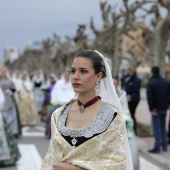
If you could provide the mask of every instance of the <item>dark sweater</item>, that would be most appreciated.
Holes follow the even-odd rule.
[[[170,84],[167,80],[163,78],[159,75],[155,75],[149,79],[147,86],[147,98],[150,111],[153,111],[154,109],[159,110],[167,110],[170,103]]]

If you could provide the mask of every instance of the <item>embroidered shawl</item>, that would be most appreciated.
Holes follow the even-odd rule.
[[[53,164],[60,162],[64,162],[73,165],[90,170],[126,170],[126,153],[124,133],[125,128],[125,124],[121,114],[118,114],[109,126],[106,131],[92,138],[75,148],[72,147],[60,134],[57,129],[57,123],[61,113],[66,106],[62,106],[62,107],[53,112],[51,120],[52,138],[51,136],[49,147],[45,157],[42,164],[41,170],[53,170]]]

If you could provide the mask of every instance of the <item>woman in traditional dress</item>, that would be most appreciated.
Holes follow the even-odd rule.
[[[11,132],[7,125],[3,116],[0,111],[0,114],[0,167],[13,165],[14,164],[19,160],[20,156],[20,154],[14,136]],[[3,108],[3,105],[5,101],[5,97],[0,87],[0,110]]]
[[[32,85],[30,80],[29,79],[27,72],[23,72],[21,77],[21,81],[19,85],[18,86],[18,103],[18,109],[19,109],[21,125],[36,125],[38,120],[38,114],[36,106],[34,101],[32,89]]]
[[[44,78],[43,74],[41,70],[37,70],[35,74],[32,79],[33,84],[33,88],[34,98],[39,115],[40,113],[41,115],[43,101],[44,97],[44,93],[42,89],[42,87],[44,83]]]
[[[18,118],[17,114],[16,107],[14,99],[14,94],[16,90],[14,83],[7,77],[7,68],[2,68],[1,71],[0,82],[0,86],[2,90],[5,97],[5,100],[4,105],[1,111],[2,114],[6,122],[12,133],[16,136],[17,136],[21,133],[20,132],[18,124]]]
[[[71,70],[72,70],[71,80],[74,92],[78,94],[77,100],[70,102],[53,112],[51,124],[52,128],[52,136],[50,142],[48,151],[42,163],[42,170],[48,169],[59,170],[81,170],[85,169],[94,170],[103,170],[107,169],[114,170],[133,170],[132,160],[124,121],[121,108],[120,102],[115,90],[112,78],[111,71],[108,61],[102,54],[97,51],[85,50],[77,53],[73,61]]]

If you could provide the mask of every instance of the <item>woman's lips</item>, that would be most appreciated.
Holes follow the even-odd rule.
[[[73,83],[74,88],[75,87],[78,87],[82,84],[77,83]]]

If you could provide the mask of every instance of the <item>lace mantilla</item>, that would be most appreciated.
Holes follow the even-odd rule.
[[[105,131],[108,127],[112,121],[115,113],[117,112],[117,109],[109,103],[103,102],[101,107],[97,114],[96,118],[94,120],[91,125],[85,128],[74,129],[65,127],[65,124],[67,117],[68,112],[71,105],[66,106],[66,107],[61,114],[58,123],[58,129],[59,133],[65,136],[69,136],[73,138],[80,137],[90,138],[91,137],[95,134],[101,133]]]

